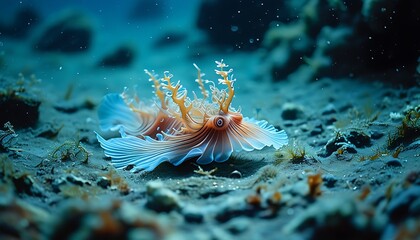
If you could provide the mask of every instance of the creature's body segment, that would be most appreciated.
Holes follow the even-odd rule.
[[[122,137],[106,140],[99,135],[97,137],[106,155],[112,158],[112,162],[116,168],[122,168],[132,164],[135,170],[142,170],[151,171],[165,160],[177,166],[187,159],[196,157],[199,164],[207,164],[213,161],[220,162],[226,161],[234,151],[250,151],[268,146],[272,146],[277,149],[286,144],[288,140],[285,130],[279,131],[265,121],[258,121],[243,117],[241,113],[230,107],[234,94],[234,80],[231,74],[232,69],[227,71],[223,70],[227,65],[222,61],[216,62],[219,69],[215,72],[222,77],[218,84],[226,85],[227,89],[218,89],[212,81],[202,80],[203,75],[198,67],[194,64],[198,71],[197,82],[204,98],[195,97],[191,100],[187,95],[187,91],[183,89],[179,82],[175,84],[171,82],[172,75],[166,71],[163,78],[159,80],[154,74],[145,70],[154,84],[156,95],[161,103],[154,108],[146,107],[139,101],[135,104],[123,94],[110,94],[105,97],[99,109],[100,126],[102,130],[120,131]],[[210,83],[210,89],[211,95],[205,90],[204,83]],[[211,101],[206,100],[211,96]]]

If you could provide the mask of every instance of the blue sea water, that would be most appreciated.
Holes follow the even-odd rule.
[[[115,0],[105,1],[52,1],[44,0],[26,1],[4,0],[0,12],[0,23],[11,24],[16,14],[23,9],[31,8],[39,15],[38,24],[31,29],[29,35],[24,39],[15,39],[0,35],[3,51],[8,58],[7,63],[7,68],[3,69],[3,73],[10,74],[21,72],[23,68],[41,78],[46,86],[60,84],[64,89],[70,84],[75,84],[82,91],[95,85],[96,89],[101,89],[101,94],[111,91],[121,91],[125,86],[130,87],[140,84],[140,92],[147,87],[145,94],[152,92],[143,69],[152,69],[159,73],[168,70],[175,71],[182,78],[195,76],[196,72],[192,64],[194,56],[200,56],[200,49],[192,49],[190,38],[200,37],[200,33],[196,27],[197,9],[201,1],[166,0],[162,1],[138,0],[119,1]],[[92,42],[88,50],[75,54],[52,54],[33,51],[32,46],[46,28],[65,16],[73,13],[81,14],[88,20],[87,24],[92,28]],[[121,46],[130,46],[134,52],[134,59],[129,67],[94,68],[99,60],[117,49]],[[189,37],[182,43],[174,46],[169,43],[179,35]],[[210,56],[207,69],[213,72],[215,58]],[[156,45],[159,41],[164,43],[163,46]]]

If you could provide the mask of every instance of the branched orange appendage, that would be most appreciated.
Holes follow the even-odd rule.
[[[229,108],[234,96],[234,86],[233,88],[234,79],[229,79],[228,75],[234,70],[232,68],[228,71],[223,70],[224,67],[228,67],[229,66],[224,63],[223,62],[223,58],[220,62],[216,60],[217,67],[221,68],[219,69],[221,70],[215,70],[216,74],[217,74],[223,77],[223,79],[219,79],[219,83],[226,85],[227,85],[228,89],[227,98],[224,94],[222,98],[218,100],[220,106],[220,110],[222,110],[226,115],[229,111]]]
[[[154,85],[155,90],[155,94],[159,99],[161,101],[161,105],[162,109],[166,110],[167,108],[167,106],[165,100],[165,95],[162,91],[161,88],[161,84],[159,80],[157,79],[156,79],[155,75],[150,72],[146,69],[145,68],[145,73],[149,75],[150,78],[149,81],[152,81]]]
[[[179,90],[181,86],[179,82],[174,85],[172,85],[171,80],[172,75],[165,71],[163,80],[161,81],[165,81],[166,83],[167,84],[163,85],[167,90],[171,92],[171,96],[172,100],[179,108],[181,114],[180,119],[183,123],[183,124],[188,131],[194,131],[199,129],[203,126],[202,125],[194,121],[192,117],[190,116],[190,112],[193,106],[192,104],[186,105],[187,94],[186,90],[180,93],[179,95]]]

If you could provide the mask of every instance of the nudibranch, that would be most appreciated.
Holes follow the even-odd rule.
[[[125,90],[122,94],[111,93],[105,96],[98,110],[101,131],[119,131],[121,137],[106,140],[97,133],[97,138],[106,156],[111,157],[113,165],[118,169],[132,166],[132,171],[142,170],[151,171],[163,162],[167,161],[176,166],[188,159],[195,158],[198,164],[207,164],[213,162],[225,162],[233,152],[259,150],[267,146],[273,146],[276,150],[288,143],[288,137],[284,130],[280,131],[266,121],[244,117],[239,111],[230,106],[234,96],[234,84],[237,79],[233,78],[232,69],[224,70],[229,66],[222,61],[216,61],[217,67],[215,73],[221,77],[218,81],[218,85],[226,86],[220,90],[214,82],[202,79],[204,75],[195,63],[194,66],[198,72],[197,82],[202,95],[201,99],[194,93],[192,99],[187,96],[187,90],[178,82],[172,82],[172,74],[164,71],[164,76],[160,78],[152,72],[145,70],[154,86],[154,90],[157,100],[152,106],[148,106],[137,97],[130,98]],[[209,92],[205,85],[209,85]]]

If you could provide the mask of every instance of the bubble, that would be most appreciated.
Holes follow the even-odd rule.
[[[238,26],[234,25],[231,26],[231,31],[234,32],[238,31],[239,27],[238,29]]]

